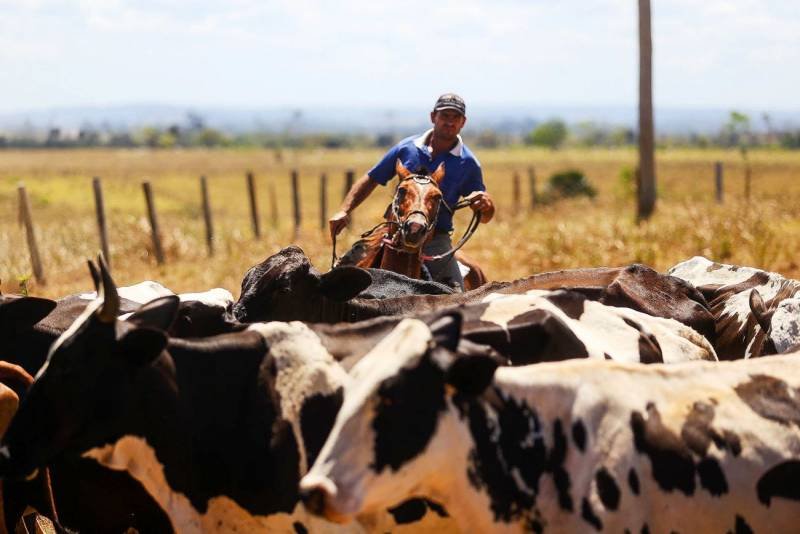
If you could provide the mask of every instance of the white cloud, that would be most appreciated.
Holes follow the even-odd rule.
[[[556,2],[541,0],[407,0],[403,2],[348,0],[240,0],[188,2],[173,0],[0,0],[0,69],[31,62],[29,80],[21,79],[0,89],[2,100],[25,106],[26,82],[55,87],[64,82],[60,71],[79,73],[106,100],[152,100],[179,101],[189,95],[200,101],[258,104],[269,102],[351,102],[392,99],[400,103],[426,101],[440,86],[458,88],[478,100],[580,103],[632,103],[635,96],[637,70],[637,23],[635,3],[628,0],[591,0]],[[800,12],[792,0],[653,0],[656,89],[657,101],[675,105],[759,98],[758,87],[740,79],[745,72],[771,81],[771,101],[792,104],[800,70]],[[75,93],[98,98],[82,85]],[[24,79],[26,70],[17,68],[15,72]]]

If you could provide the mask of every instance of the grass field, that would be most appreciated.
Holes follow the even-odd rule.
[[[0,151],[0,279],[2,292],[18,292],[24,279],[31,294],[56,297],[92,287],[84,260],[96,256],[99,246],[91,181],[93,175],[102,177],[110,237],[113,274],[119,286],[154,278],[178,292],[224,287],[236,294],[246,268],[294,241],[302,247],[319,270],[328,270],[331,249],[328,237],[320,230],[319,175],[325,171],[329,178],[328,215],[337,208],[342,196],[345,169],[354,168],[358,177],[382,155],[380,150],[325,151],[221,150],[164,150]],[[752,153],[753,191],[750,203],[743,201],[743,167],[736,151],[666,150],[657,153],[658,206],[654,218],[637,226],[630,187],[619,178],[622,167],[635,165],[636,153],[631,149],[542,150],[522,148],[478,151],[488,188],[498,204],[497,219],[479,229],[464,251],[480,262],[490,279],[509,280],[534,273],[567,268],[622,265],[640,261],[661,270],[697,254],[721,261],[775,270],[791,277],[800,278],[800,152],[766,151]],[[599,192],[595,200],[570,200],[530,210],[527,166],[535,166],[540,190],[552,172],[572,168],[583,170]],[[43,286],[31,278],[32,271],[23,228],[18,223],[17,184],[22,181],[28,190],[47,281]],[[147,178],[153,185],[166,254],[166,264],[158,267],[153,256],[141,182]],[[341,238],[339,251],[356,238],[358,232],[378,222],[391,195],[391,188],[380,189],[355,214],[355,229]],[[200,198],[199,175],[208,176],[216,237],[216,255],[207,257]],[[245,173],[252,169],[257,180],[262,237],[254,240],[250,222]],[[289,171],[297,167],[301,178],[303,221],[300,233],[294,237]],[[721,206],[713,202],[713,161],[725,162],[725,202]],[[513,197],[512,173],[521,172],[522,196],[517,205]],[[272,213],[268,192],[274,187],[278,214]],[[457,233],[465,226],[469,213],[462,213],[457,220]]]

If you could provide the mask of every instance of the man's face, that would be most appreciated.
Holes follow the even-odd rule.
[[[466,121],[466,117],[457,111],[449,108],[444,110],[436,111],[431,113],[431,121],[433,124],[434,133],[438,136],[448,139],[454,139],[460,132]]]

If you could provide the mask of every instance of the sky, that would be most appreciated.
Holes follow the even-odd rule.
[[[0,0],[0,112],[14,112],[62,107],[161,104],[241,108],[378,106],[384,108],[430,105],[438,94],[449,91],[461,93],[470,105],[515,105],[633,106],[637,103],[638,71],[637,1],[633,0],[410,0],[388,2],[380,0],[200,0]],[[800,110],[800,8],[795,0],[652,0],[654,48],[654,91],[656,107]]]

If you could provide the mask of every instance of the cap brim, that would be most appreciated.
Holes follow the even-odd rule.
[[[462,109],[457,107],[448,105],[443,105],[445,106],[439,106],[434,108],[434,112],[445,110],[454,110],[459,112],[460,114],[465,115],[465,110]]]

